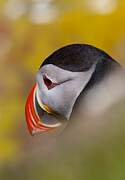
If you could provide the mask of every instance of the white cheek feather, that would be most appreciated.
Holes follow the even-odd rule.
[[[46,65],[42,70],[42,72],[38,73],[37,76],[37,80],[39,85],[40,97],[39,99],[42,99],[43,103],[46,104],[54,110],[66,118],[69,119],[74,105],[77,98],[86,85],[90,79],[95,68],[95,64],[89,71],[81,72],[73,72],[65,70],[64,70],[53,65]],[[47,88],[45,85],[41,76],[41,73],[47,73],[49,77],[52,76],[54,76],[50,78],[55,79],[56,79],[57,76],[58,81],[62,81],[62,83],[61,83],[55,87],[49,90]],[[66,79],[67,81],[63,83]],[[48,72],[47,70],[48,68]],[[51,75],[50,73],[51,71]]]

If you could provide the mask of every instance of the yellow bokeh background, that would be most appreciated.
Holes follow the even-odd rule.
[[[1,79],[0,84],[0,180],[9,179],[21,179],[20,172],[21,167],[17,165],[17,169],[12,167],[11,164],[16,164],[23,161],[24,154],[30,154],[29,160],[32,156],[33,150],[27,150],[27,148],[35,149],[34,148],[40,140],[35,141],[28,133],[25,121],[25,116],[24,111],[26,98],[30,89],[35,81],[35,74],[43,60],[56,49],[68,44],[77,43],[85,43],[93,45],[104,50],[125,67],[125,0],[1,0],[0,3],[0,75]],[[57,178],[64,179],[76,179],[68,172],[63,172],[63,164],[61,169],[57,168],[58,170],[57,176],[53,175],[52,170],[52,166],[50,171],[45,171],[48,175],[44,174],[43,179],[53,179]],[[22,178],[32,179],[32,167],[29,172],[29,168]],[[111,175],[109,179],[117,179],[121,180],[125,178],[125,172],[123,177],[119,177]],[[125,163],[119,167],[119,172],[123,172],[125,167]],[[86,180],[95,179],[90,176],[86,176]],[[40,169],[37,173],[37,180],[40,176]],[[37,164],[37,168],[33,170],[36,170],[40,165]]]

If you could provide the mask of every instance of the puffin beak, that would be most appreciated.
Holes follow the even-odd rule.
[[[37,84],[35,84],[32,88],[28,96],[26,103],[25,110],[25,114],[26,118],[27,126],[31,135],[33,135],[39,132],[44,132],[52,129],[55,127],[49,127],[42,123],[42,122],[36,111],[35,106],[35,97],[37,86]],[[43,110],[47,112],[47,113],[51,113],[52,115],[52,110],[46,105],[41,104]]]

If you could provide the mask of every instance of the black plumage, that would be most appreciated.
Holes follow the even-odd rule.
[[[57,50],[53,53],[47,58],[44,61],[40,67],[40,68],[45,65],[50,64],[56,65],[57,66],[65,70],[71,71],[74,72],[80,72],[89,70],[92,66],[94,64],[97,62],[99,62],[100,66],[102,64],[104,64],[105,67],[107,63],[106,64],[105,60],[107,61],[108,59],[109,63],[107,64],[111,64],[112,61],[114,65],[115,64],[119,64],[114,60],[108,54],[101,50],[91,45],[83,44],[70,44],[72,45],[68,45]]]

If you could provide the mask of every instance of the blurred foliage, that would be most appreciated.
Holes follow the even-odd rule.
[[[0,118],[1,122],[0,139],[0,179],[4,180],[9,179],[52,179],[65,179],[69,180],[80,179],[101,179],[120,180],[125,179],[125,175],[124,171],[125,165],[125,159],[124,152],[125,144],[123,140],[125,136],[123,135],[122,142],[118,140],[119,144],[111,145],[108,151],[104,145],[101,149],[97,147],[89,153],[85,153],[86,157],[81,155],[85,151],[82,148],[71,153],[70,152],[62,154],[61,153],[56,157],[52,158],[51,155],[47,154],[48,158],[47,162],[42,161],[42,156],[40,152],[38,154],[39,158],[35,160],[37,149],[41,143],[43,137],[35,138],[31,138],[27,132],[26,127],[24,113],[25,102],[29,89],[35,81],[35,74],[42,61],[52,52],[62,46],[72,43],[86,43],[94,45],[105,50],[121,63],[125,67],[125,55],[124,51],[125,43],[125,1],[121,0],[102,0],[102,5],[98,6],[99,2],[98,0],[29,0],[0,0],[0,7],[0,75],[1,79],[0,88]],[[92,2],[94,2],[94,6],[90,6]],[[108,3],[103,5],[103,1]],[[119,117],[124,119],[124,115]],[[124,146],[122,148],[120,143]]]

